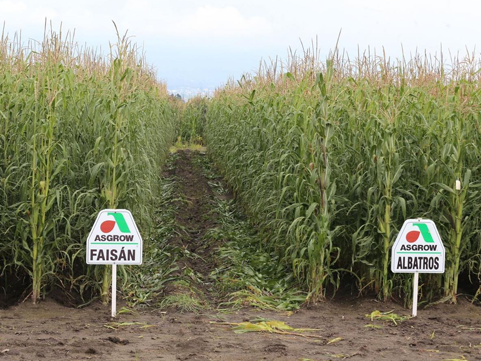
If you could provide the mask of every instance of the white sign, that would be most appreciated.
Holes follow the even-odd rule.
[[[445,267],[445,250],[434,221],[423,219],[410,219],[405,221],[400,231],[392,248],[391,269],[393,273],[444,273]]]
[[[143,241],[130,211],[121,209],[106,209],[99,212],[96,220],[87,240],[87,264],[105,265],[109,264],[116,265],[138,265],[142,264],[142,247]]]

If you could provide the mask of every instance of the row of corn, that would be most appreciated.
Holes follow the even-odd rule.
[[[349,60],[334,52],[325,63],[308,54],[303,58],[292,56],[287,63],[264,66],[255,76],[247,75],[217,91],[209,106],[205,128],[205,139],[212,156],[263,235],[262,247],[277,253],[283,259],[282,264],[309,290],[311,301],[325,297],[327,291],[355,285],[360,292],[372,290],[385,300],[393,296],[409,298],[412,286],[410,276],[390,273],[390,250],[405,219],[423,217],[436,222],[446,249],[446,272],[442,275],[421,275],[421,290],[423,298],[444,297],[455,302],[461,285],[476,292],[481,275],[481,78],[479,62],[471,57],[460,60],[452,59],[450,67],[429,58],[418,57],[398,62],[370,55],[364,55],[355,60]],[[457,180],[461,182],[461,189],[454,188]]]
[[[24,277],[31,283],[32,299],[36,302],[55,286],[64,290],[82,292],[91,288],[107,299],[109,283],[108,269],[103,267],[86,267],[85,262],[85,239],[99,210],[106,208],[130,208],[144,234],[148,232],[152,212],[158,195],[160,170],[174,136],[172,109],[165,85],[157,82],[154,75],[127,36],[119,36],[117,45],[111,45],[110,56],[102,57],[93,49],[79,47],[70,34],[49,32],[41,43],[30,42],[26,47],[19,37],[3,36],[0,41],[0,274],[3,288],[15,278]]]

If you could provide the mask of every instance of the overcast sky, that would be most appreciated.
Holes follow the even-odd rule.
[[[324,55],[334,46],[339,32],[342,28],[340,46],[355,56],[358,47],[385,48],[387,53],[395,58],[401,55],[401,43],[406,53],[427,49],[431,53],[439,51],[441,43],[445,50],[465,52],[466,47],[472,51],[481,39],[481,0],[331,0],[327,1],[301,0],[294,1],[274,0],[157,0],[85,0],[81,1],[61,0],[0,0],[0,20],[5,22],[6,31],[11,34],[21,29],[23,38],[42,39],[45,17],[52,21],[56,29],[62,21],[64,29],[75,29],[78,42],[106,49],[109,43],[116,40],[115,31],[111,21],[115,21],[121,31],[128,30],[138,44],[143,45],[149,63],[156,68],[159,78],[166,81],[170,89],[193,88],[214,88],[220,86],[231,77],[238,78],[245,72],[255,71],[261,59],[286,56],[288,47],[300,49],[300,38],[307,45],[316,35]]]

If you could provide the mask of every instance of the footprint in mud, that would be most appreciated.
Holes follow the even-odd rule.
[[[99,352],[95,349],[91,347],[90,347],[84,352],[87,354],[99,354]]]
[[[273,344],[267,345],[264,349],[264,351],[271,353],[279,353],[285,356],[286,354],[287,356],[287,346],[283,344],[277,343],[278,344]]]
[[[196,338],[185,340],[187,341],[180,342],[175,346],[187,352],[191,350],[199,351],[200,350],[205,350],[206,346],[207,346],[208,342],[206,339],[199,337],[201,338]]]
[[[129,344],[129,340],[125,339],[123,340],[118,337],[109,337],[104,340],[106,340],[116,344],[126,345]]]
[[[182,361],[209,361],[212,359],[208,357],[203,355],[199,355],[195,353],[191,353],[193,354],[190,354],[182,356],[177,356],[177,360]]]
[[[197,352],[201,352],[206,351],[207,346],[210,342],[204,338],[201,337],[197,338],[187,339],[186,341],[180,342],[175,347],[179,348],[182,354],[177,356],[177,359],[181,361],[206,361],[211,359]]]

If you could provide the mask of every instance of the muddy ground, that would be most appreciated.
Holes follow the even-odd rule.
[[[34,306],[28,301],[0,310],[0,360],[228,360],[343,360],[481,360],[481,309],[460,296],[458,305],[439,304],[420,311],[417,318],[395,323],[388,321],[372,321],[366,315],[376,310],[391,311],[400,315],[409,315],[410,311],[394,303],[381,303],[372,298],[358,298],[353,295],[338,296],[336,301],[328,301],[293,313],[265,311],[247,307],[236,311],[216,311],[216,303],[220,301],[214,285],[206,283],[201,287],[210,306],[196,312],[180,312],[174,308],[162,311],[155,307],[145,308],[111,319],[109,307],[95,302],[81,309],[62,306],[51,298]],[[182,229],[171,241],[200,256],[181,259],[179,268],[192,268],[203,278],[207,279],[210,272],[216,267],[215,249],[220,244],[202,242],[203,235],[216,224],[215,212],[205,216],[209,209],[209,200],[216,196],[197,165],[192,163],[192,155],[188,150],[178,154],[173,168],[166,175],[178,178],[184,201],[179,202],[176,220]],[[236,323],[260,319],[283,321],[295,328],[312,328],[317,330],[306,332],[292,332],[285,334],[262,332],[235,333],[227,323]],[[168,286],[166,292],[179,292],[177,288]],[[117,307],[127,306],[124,300]]]
[[[441,305],[419,312],[418,318],[405,321],[397,326],[389,322],[372,322],[364,315],[376,309],[406,314],[407,310],[393,304],[381,304],[369,299],[351,301],[342,305],[327,302],[313,309],[304,309],[292,315],[247,309],[230,314],[221,314],[210,311],[197,314],[172,312],[162,313],[155,310],[120,316],[112,324],[109,309],[98,304],[82,309],[65,308],[50,299],[36,306],[25,303],[0,312],[0,359],[11,360],[245,360],[337,360],[341,359],[366,360],[481,360],[481,318],[479,308],[463,301],[460,305]],[[227,326],[210,323],[219,321],[236,322],[251,320],[258,317],[283,321],[296,328],[317,328],[318,331],[306,332],[301,336],[261,333],[256,332],[236,334]],[[366,328],[366,324],[374,324],[383,328]],[[331,344],[327,343],[339,337],[343,338]]]

